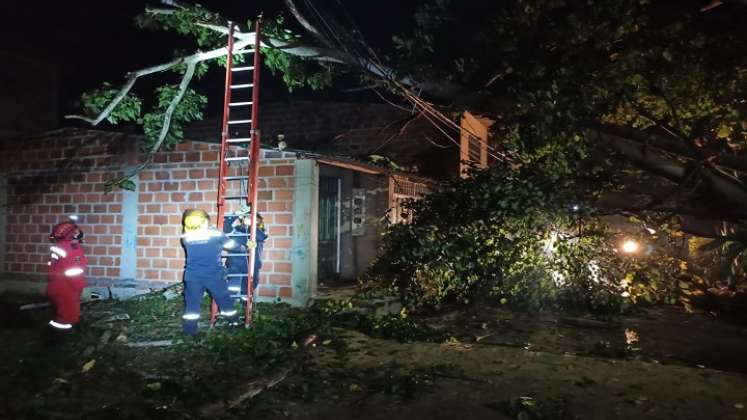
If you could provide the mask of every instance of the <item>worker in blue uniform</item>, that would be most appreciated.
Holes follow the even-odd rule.
[[[252,287],[255,292],[259,281],[260,271],[262,264],[262,255],[264,243],[265,243],[269,236],[266,232],[262,216],[258,214],[257,216],[256,241],[250,241],[249,245],[254,247],[255,257],[255,264],[253,272],[253,283]],[[244,285],[243,289],[245,289]]]
[[[262,216],[257,213],[257,228],[256,232],[257,240],[253,241],[249,236],[249,229],[251,222],[250,216],[248,208],[243,208],[235,215],[226,217],[224,225],[224,233],[229,234],[239,242],[236,249],[233,253],[238,254],[247,254],[249,249],[254,248],[255,258],[255,264],[253,272],[253,291],[256,291],[259,280],[259,275],[262,264],[261,258],[264,244],[268,238],[265,228]],[[245,256],[239,255],[227,257],[226,262],[227,274],[229,274],[228,281],[228,290],[232,292],[240,292],[242,297],[247,295],[247,276],[239,276],[238,274],[248,274],[248,260]]]
[[[183,223],[184,233],[181,239],[186,256],[184,275],[184,282],[185,310],[183,316],[183,329],[186,334],[193,335],[197,333],[202,297],[206,289],[216,302],[220,311],[220,315],[228,321],[229,325],[238,324],[238,311],[233,308],[233,303],[224,278],[224,268],[222,262],[222,250],[233,250],[237,243],[216,229],[209,227],[209,218],[205,210],[191,209],[184,212]]]
[[[248,253],[247,243],[249,238],[248,227],[238,215],[226,216],[223,229],[224,233],[228,235],[237,242],[236,248],[230,253],[235,254],[226,258],[226,271],[229,291],[234,294],[241,292],[245,295],[246,284],[248,276],[248,261],[246,256],[242,255]]]

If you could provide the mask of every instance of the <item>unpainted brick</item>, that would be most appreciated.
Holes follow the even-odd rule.
[[[258,293],[259,296],[264,297],[276,297],[276,289],[273,287],[261,285],[257,287]]]
[[[277,285],[281,285],[285,286],[291,284],[291,279],[290,275],[280,274],[270,274],[269,276],[269,280],[271,284]]]

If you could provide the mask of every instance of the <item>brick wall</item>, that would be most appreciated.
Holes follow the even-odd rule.
[[[202,143],[189,142],[178,145],[175,151],[159,153],[150,168],[139,175],[138,216],[137,278],[168,282],[181,281],[184,258],[183,250],[179,244],[181,218],[184,211],[191,208],[201,208],[211,214],[211,224],[216,224],[215,209],[218,173],[218,146]],[[291,298],[291,266],[290,253],[293,217],[292,208],[294,181],[294,155],[263,150],[259,171],[259,201],[258,210],[263,217],[270,239],[265,243],[258,295],[269,298]],[[228,176],[245,175],[247,170],[246,165],[231,165]],[[229,182],[227,195],[240,195],[240,182]],[[240,201],[227,202],[226,212],[235,211]]]
[[[5,261],[3,269],[6,273],[42,279],[45,272],[49,244],[47,238],[50,228],[70,214],[78,214],[85,234],[85,247],[89,260],[88,277],[93,281],[113,283],[119,280],[122,249],[123,195],[121,191],[104,193],[104,182],[122,174],[121,168],[136,161],[136,137],[93,130],[64,129],[22,142],[2,142],[2,171],[7,178],[9,207],[7,211]],[[179,240],[182,214],[188,208],[200,208],[209,212],[214,223],[218,170],[218,145],[189,142],[179,145],[175,150],[159,153],[150,167],[139,174],[137,196],[136,280],[145,284],[181,281],[184,256]],[[292,298],[291,275],[292,268],[290,252],[293,232],[294,154],[263,150],[260,163],[259,210],[263,217],[270,237],[265,245],[259,295],[265,299]],[[232,165],[229,175],[246,174],[246,166]],[[231,182],[228,195],[238,194],[239,182]],[[236,210],[231,205],[226,211]]]
[[[80,224],[84,231],[90,270],[89,277],[114,278],[119,277],[122,212],[122,192],[104,193],[104,181],[121,174],[116,170],[133,157],[131,150],[124,146],[133,141],[120,134],[106,133],[77,130],[62,130],[22,142],[3,143],[0,165],[7,178],[8,207],[6,213],[6,242],[4,271],[9,273],[42,275],[46,273],[49,245],[48,236],[52,226],[61,221],[69,214],[81,214]]]

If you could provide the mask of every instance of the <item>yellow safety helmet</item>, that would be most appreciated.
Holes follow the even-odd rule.
[[[194,231],[199,230],[207,226],[209,222],[209,217],[207,213],[203,210],[197,209],[191,209],[184,212],[183,225],[185,231]]]

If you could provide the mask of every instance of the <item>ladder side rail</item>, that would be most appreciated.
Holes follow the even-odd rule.
[[[260,49],[261,41],[260,20],[256,21],[255,36],[255,46],[252,101],[253,102],[251,116],[252,120],[251,125],[251,147],[249,171],[249,186],[250,190],[247,199],[251,209],[250,220],[250,237],[258,247],[257,235],[257,217],[258,209],[257,205],[258,191],[258,176],[259,162],[261,158],[259,127],[259,94],[260,72],[261,56]],[[248,257],[247,296],[247,303],[245,309],[245,325],[251,324],[254,297],[253,282],[256,252],[256,248],[250,252]]]
[[[224,178],[228,168],[225,159],[227,151],[228,129],[229,114],[230,110],[229,104],[231,99],[232,67],[233,63],[234,31],[235,26],[233,22],[229,22],[226,69],[224,96],[223,117],[221,129],[221,143],[219,157],[218,189],[217,194],[217,218],[216,222],[219,230],[223,231],[224,220],[225,202],[224,197],[227,186]],[[211,299],[211,309],[210,326],[215,325],[218,313],[218,308],[215,299]]]
[[[222,230],[224,222],[223,217],[225,210],[225,202],[224,198],[227,186],[224,179],[228,169],[225,159],[227,152],[227,141],[229,136],[228,127],[228,123],[230,116],[230,109],[229,105],[231,98],[232,69],[233,61],[234,37],[233,37],[235,26],[232,21],[229,25],[228,42],[227,49],[228,53],[227,57],[224,96],[223,116],[221,130],[221,142],[219,158],[219,164],[217,204],[217,226],[219,230]]]

